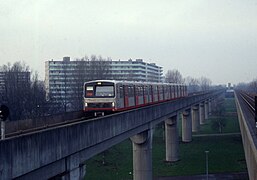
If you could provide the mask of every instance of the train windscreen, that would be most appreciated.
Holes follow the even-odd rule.
[[[102,96],[106,97],[110,97],[114,96],[114,86],[96,86],[95,91],[95,96],[98,97],[104,97]]]
[[[112,83],[89,83],[91,84],[86,84],[85,89],[85,97],[99,97],[97,98],[106,97],[114,97],[114,84]]]

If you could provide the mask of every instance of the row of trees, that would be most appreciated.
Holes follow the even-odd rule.
[[[194,78],[189,76],[185,78],[183,78],[182,74],[176,69],[172,69],[174,70],[168,70],[165,76],[165,82],[170,83],[186,83],[184,84],[188,85],[188,91],[190,92],[205,91],[210,89],[212,84],[212,81],[208,78],[204,77],[198,78]]]
[[[41,108],[46,105],[44,83],[38,79],[38,75],[37,72],[33,73],[31,77],[30,68],[24,63],[20,62],[16,62],[12,65],[9,63],[0,67],[0,72],[2,73],[1,84],[1,89],[0,104],[4,104],[8,106],[10,110],[10,120],[15,120],[35,117],[41,115],[45,113],[46,109]]]
[[[236,88],[239,89],[243,90],[248,92],[257,94],[257,78],[253,79],[251,82],[247,83],[240,83],[236,85]]]

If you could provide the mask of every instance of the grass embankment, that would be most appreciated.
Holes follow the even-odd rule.
[[[192,143],[184,143],[180,142],[179,147],[180,161],[173,163],[165,163],[165,143],[161,126],[157,127],[154,134],[153,145],[153,172],[154,176],[173,176],[184,175],[205,174],[205,151],[209,150],[208,159],[209,157],[209,173],[234,172],[246,171],[246,166],[244,158],[244,154],[240,135],[220,136],[209,136],[209,134],[219,133],[211,128],[211,121],[216,118],[221,118],[219,117],[211,116],[205,125],[201,126],[201,129],[199,133],[194,133],[194,135],[201,134],[206,134],[206,136],[200,137],[194,136]],[[132,145],[129,139],[117,145],[105,152],[87,161],[86,179],[95,180],[122,180],[133,179]],[[225,107],[225,116],[223,117],[226,123],[223,133],[240,133],[236,112],[235,104],[233,99],[226,99],[224,103]]]

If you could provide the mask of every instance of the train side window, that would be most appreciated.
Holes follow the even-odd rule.
[[[133,97],[134,95],[134,86],[128,86],[128,95],[129,97]]]

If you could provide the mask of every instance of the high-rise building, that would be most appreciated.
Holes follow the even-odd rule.
[[[47,98],[56,103],[63,104],[64,109],[73,109],[74,106],[76,110],[79,109],[78,105],[82,103],[82,99],[83,83],[90,80],[97,79],[108,79],[121,80],[149,82],[162,82],[162,78],[163,72],[162,67],[158,66],[154,63],[149,63],[145,62],[141,59],[131,60],[133,59],[125,60],[119,60],[97,61],[92,61],[86,60],[82,61],[71,61],[69,57],[64,57],[63,60],[51,60],[45,62],[45,83]]]
[[[145,62],[141,59],[137,59],[134,61],[130,59],[126,61],[124,60],[115,60],[110,61],[110,68],[113,79],[118,80],[128,80],[133,81],[152,82],[162,82],[162,76],[163,72],[162,67],[158,66],[154,63],[149,63]]]

